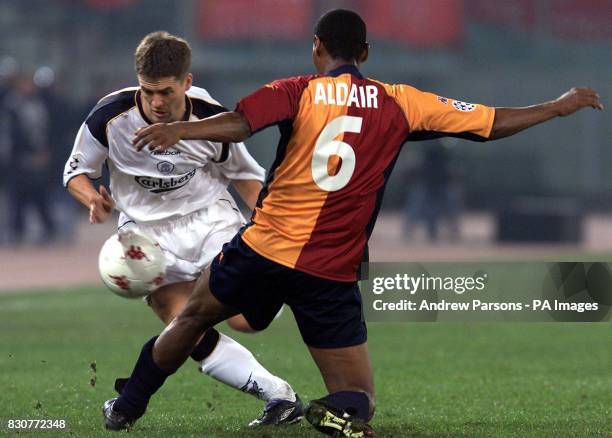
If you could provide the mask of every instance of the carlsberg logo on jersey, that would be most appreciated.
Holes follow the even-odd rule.
[[[193,169],[193,170],[179,177],[164,178],[160,178],[145,176],[136,176],[135,179],[139,185],[153,193],[160,193],[178,189],[186,185],[193,177],[196,173],[197,169]]]

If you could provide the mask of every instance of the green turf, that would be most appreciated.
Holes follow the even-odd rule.
[[[372,423],[381,437],[425,436],[535,436],[612,436],[612,327],[609,323],[589,324],[533,323],[455,324],[448,323],[400,324],[379,324],[369,325],[369,338],[378,393],[378,411]],[[115,377],[128,374],[142,343],[162,327],[142,302],[121,300],[99,287],[66,292],[23,293],[0,296],[0,416],[5,424],[8,418],[65,418],[73,436],[115,436],[103,430],[100,411],[103,401],[113,396],[112,385]],[[147,415],[140,420],[129,436],[281,437],[317,436],[307,424],[278,429],[250,430],[244,425],[260,413],[263,403],[213,381],[197,372],[193,363],[188,363],[179,373],[170,379],[151,403]],[[322,396],[325,388],[300,339],[289,311],[264,333],[256,335],[231,334],[252,350],[272,371],[288,379],[305,400]],[[96,363],[96,373],[89,366]]]

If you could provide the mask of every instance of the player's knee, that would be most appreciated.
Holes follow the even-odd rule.
[[[164,300],[154,294],[150,294],[146,299],[147,304],[151,307],[155,314],[167,325],[176,315],[172,313],[172,306]]]
[[[165,324],[169,324],[181,311],[187,303],[193,287],[193,282],[183,282],[181,283],[175,283],[163,286],[151,294],[147,296],[146,300],[147,304],[151,307],[154,312]]]
[[[162,310],[167,307],[166,303],[164,301],[154,294],[151,294],[146,297],[146,301],[149,306],[156,312],[159,310]]]
[[[237,315],[227,320],[228,325],[233,329],[245,333],[256,333],[258,330],[253,329],[246,319],[241,315]]]

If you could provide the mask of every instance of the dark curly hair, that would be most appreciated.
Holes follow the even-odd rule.
[[[359,60],[363,52],[368,46],[366,25],[362,18],[354,11],[343,9],[336,9],[326,13],[320,17],[314,28],[314,34],[321,40],[331,57],[342,59],[348,61]]]

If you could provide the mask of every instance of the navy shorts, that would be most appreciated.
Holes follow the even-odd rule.
[[[339,348],[363,344],[367,338],[366,324],[363,317],[361,296],[357,282],[341,282],[317,277],[279,264],[260,255],[249,247],[242,239],[240,232],[228,243],[224,245],[221,253],[215,257],[211,265],[209,285],[212,293],[218,300],[242,313],[254,330],[263,330],[270,324],[284,303],[290,306],[304,342],[309,346],[317,348]]]

